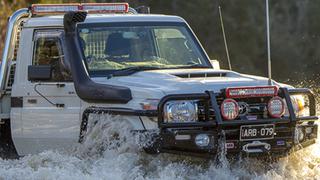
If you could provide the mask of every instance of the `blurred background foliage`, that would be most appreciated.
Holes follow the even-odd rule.
[[[243,73],[267,76],[267,64],[265,22],[265,0],[253,0],[203,0],[199,1],[189,0],[127,0],[131,7],[150,6],[152,13],[167,14],[172,14],[181,16],[187,20],[199,38],[211,59],[218,59],[223,68],[227,68],[227,62],[219,20],[218,7],[220,5],[223,11],[224,21],[233,69]],[[320,60],[320,51],[317,50],[320,45],[320,23],[318,23],[320,18],[320,0],[270,0],[271,43],[273,78],[280,81],[295,83],[301,81],[307,81],[320,82],[318,67]],[[121,1],[98,0],[1,0],[0,13],[0,54],[3,47],[3,43],[5,36],[7,17],[15,10],[22,7],[27,7],[33,3],[52,3],[75,2],[119,2]]]

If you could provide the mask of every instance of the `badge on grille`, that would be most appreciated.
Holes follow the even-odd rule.
[[[249,111],[249,105],[247,103],[243,102],[239,102],[238,105],[239,103],[239,115],[243,115],[241,116],[246,115],[247,115]]]

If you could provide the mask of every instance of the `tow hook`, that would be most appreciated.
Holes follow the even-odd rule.
[[[267,143],[258,141],[254,141],[251,143],[249,143],[243,146],[243,151],[247,152],[248,153],[261,153],[269,151],[271,149],[271,145]]]

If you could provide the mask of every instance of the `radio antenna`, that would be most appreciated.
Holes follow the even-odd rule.
[[[272,69],[271,64],[271,57],[270,40],[270,30],[269,13],[269,0],[267,0],[265,1],[266,5],[266,20],[267,36],[267,47],[268,63],[268,79],[269,79],[268,81],[269,85],[272,85],[272,74],[271,67]]]
[[[219,10],[220,22],[223,35],[224,42],[227,58],[228,62],[229,70],[232,70],[231,62],[230,59],[228,46],[225,33],[224,24],[222,14],[221,6],[218,7]]]

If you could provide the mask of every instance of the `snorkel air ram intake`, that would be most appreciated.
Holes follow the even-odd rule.
[[[79,97],[83,100],[87,102],[100,103],[120,103],[124,104],[132,99],[131,91],[129,88],[120,86],[109,85],[97,83],[91,80],[85,66],[85,64],[83,56],[77,36],[76,29],[76,23],[83,22],[86,18],[88,12],[77,11],[79,12],[69,12],[64,15],[64,19],[65,41],[67,50],[66,53],[67,60],[70,62],[70,68],[73,79],[76,92]]]

